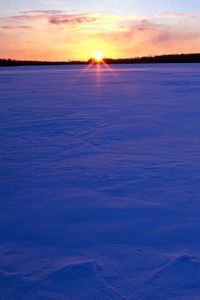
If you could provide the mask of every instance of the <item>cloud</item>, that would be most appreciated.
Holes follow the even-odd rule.
[[[130,57],[152,55],[162,54],[179,53],[200,52],[200,28],[189,28],[188,26],[182,27],[170,23],[163,23],[153,22],[153,20],[143,19],[144,20],[131,21],[127,22],[123,27],[124,30],[113,32],[108,32],[98,33],[97,37],[104,39],[108,43],[115,46],[118,51],[118,57]]]
[[[56,25],[64,24],[68,24],[73,25],[80,24],[97,23],[101,21],[101,18],[87,14],[67,14],[65,15],[54,15],[49,18],[49,23]]]
[[[157,17],[168,18],[198,18],[200,15],[196,15],[187,13],[177,12],[161,12],[157,14]]]
[[[23,11],[21,14],[12,16],[4,17],[0,17],[0,22],[6,25],[12,23],[25,25],[29,24],[37,24],[41,25],[41,23],[51,24],[57,26],[65,25],[69,27],[78,28],[80,24],[82,29],[85,24],[86,26],[91,25],[107,25],[108,30],[109,32],[109,28],[114,26],[119,27],[126,23],[130,20],[138,20],[142,19],[134,16],[132,17],[119,16],[117,15],[104,15],[92,13],[85,13],[87,12],[70,14],[60,10],[30,10],[28,11]]]
[[[43,14],[48,15],[60,14],[64,12],[61,10],[29,10],[27,11],[22,11],[22,14],[31,15],[40,14],[45,15]]]
[[[6,25],[2,25],[1,27],[0,25],[0,30],[28,30],[32,28],[29,26],[22,25],[20,26],[16,25],[18,26]]]
[[[5,17],[0,17],[0,22],[3,23],[23,23],[27,22],[31,23],[37,21],[45,20],[47,19],[47,15],[46,14],[32,15],[28,15],[24,13],[25,14],[11,16]]]

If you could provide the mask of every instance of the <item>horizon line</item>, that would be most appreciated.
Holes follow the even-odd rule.
[[[149,55],[151,56],[143,56],[124,58],[104,58],[99,62],[95,60],[96,59],[92,57],[87,60],[77,60],[55,61],[33,60],[21,60],[9,58],[0,58],[0,66],[13,66],[22,65],[20,66],[27,65],[54,65],[58,64],[62,65],[67,64],[101,64],[106,63],[111,64],[128,63],[132,64],[137,63],[188,63],[200,63],[200,53],[182,53],[172,54],[168,53],[170,54],[153,55],[155,56]]]
[[[125,57],[120,57],[116,58],[108,57],[104,57],[103,60],[127,60],[134,59],[153,58],[171,56],[181,56],[196,55],[200,55],[200,52],[191,52],[189,53],[169,53],[165,54],[147,55],[143,56]],[[31,59],[25,59],[7,58],[4,57],[0,58],[0,61],[4,60],[24,62],[50,62],[54,63],[55,62],[62,63],[79,62],[86,63],[91,60],[95,60],[92,56],[86,60],[76,59],[61,60],[49,60]]]

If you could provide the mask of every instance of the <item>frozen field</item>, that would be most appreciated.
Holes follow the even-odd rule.
[[[200,65],[164,65],[112,66],[112,70],[103,67],[99,71],[94,67],[87,70],[83,67],[75,66],[29,67],[0,68],[0,186],[1,205],[0,214],[1,225],[0,240],[0,300],[175,300],[183,300],[200,299]]]

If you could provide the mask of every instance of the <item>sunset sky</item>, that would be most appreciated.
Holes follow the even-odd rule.
[[[196,0],[123,0],[102,0],[98,1],[90,0],[78,0],[74,1],[66,0],[0,0],[0,58],[52,60],[89,59],[95,51],[101,51],[105,57],[130,57],[170,53],[179,53],[200,52],[200,2]]]

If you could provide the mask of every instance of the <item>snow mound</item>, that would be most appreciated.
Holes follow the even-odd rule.
[[[181,255],[177,257],[171,262],[169,264],[165,265],[153,275],[149,281],[149,284],[154,288],[157,293],[165,293],[165,298],[163,295],[160,299],[167,299],[166,296],[167,295],[176,299],[176,295],[178,299],[188,299],[189,295],[194,297],[200,295],[200,260],[187,254],[185,255]]]
[[[46,300],[54,299],[63,300],[77,299],[86,300],[101,299],[110,300],[114,299],[119,300],[124,299],[118,292],[116,289],[109,285],[109,283],[103,276],[102,270],[100,266],[93,262],[86,262],[71,264],[63,267],[46,275],[43,279],[33,281],[29,281],[20,275],[11,275],[1,272],[0,275],[1,295],[5,295],[5,299],[9,300],[14,299],[18,299],[23,300],[27,299]]]
[[[21,274],[14,274],[6,272],[5,273],[2,269],[0,272],[0,285],[1,295],[0,299],[12,300],[13,299],[25,299],[24,296],[28,290],[28,284]]]
[[[51,299],[51,297],[59,297],[55,299],[58,299],[77,299],[103,299],[107,300],[116,299],[124,299],[118,293],[115,289],[108,285],[108,282],[104,279],[101,267],[93,262],[86,261],[81,263],[71,264],[57,270],[49,274],[36,285],[40,292],[43,291],[44,295],[48,295],[47,299]]]

